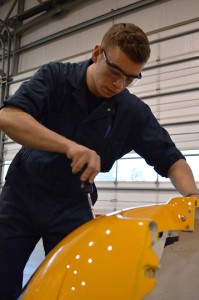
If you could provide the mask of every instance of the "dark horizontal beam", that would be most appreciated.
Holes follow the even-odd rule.
[[[49,10],[55,7],[55,6],[64,2],[68,2],[69,1],[59,0],[50,0],[45,2],[44,2],[41,4],[34,6],[34,7],[27,10],[22,13],[18,14],[17,15],[12,17],[7,20],[8,23],[14,21],[12,20],[17,20],[21,22],[32,17],[41,13]]]

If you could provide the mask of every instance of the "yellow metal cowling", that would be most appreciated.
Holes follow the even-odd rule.
[[[179,197],[172,199],[164,204],[155,205],[125,209],[93,220],[80,227],[67,237],[52,250],[33,276],[20,298],[24,300],[68,300],[80,300],[91,299],[100,300],[104,299],[125,300],[141,300],[155,287],[155,271],[158,266],[158,259],[151,247],[153,243],[157,240],[158,232],[173,230],[194,231],[194,224],[195,208],[199,206],[199,200],[194,197]]]
[[[158,224],[158,229],[160,232],[164,231],[173,230],[194,231],[194,226],[195,208],[199,206],[199,200],[195,197],[177,197],[173,198],[164,204],[153,205],[138,207],[131,209],[125,209],[119,213],[125,217],[129,217],[134,218],[134,217],[145,218],[150,218]]]
[[[96,299],[94,300],[110,299],[119,300],[123,299],[128,300],[140,300],[154,288],[155,284],[155,271],[158,266],[158,259],[151,246],[157,239],[158,234],[156,224],[148,219],[133,219],[129,217],[124,217],[119,214],[100,217],[85,224],[76,230],[67,237],[53,249],[38,269],[25,289],[20,299],[27,300],[36,300],[40,299],[45,300],[67,300],[65,299],[75,300]]]

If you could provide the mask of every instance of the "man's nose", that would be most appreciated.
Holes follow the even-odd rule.
[[[126,78],[122,78],[120,79],[119,79],[111,83],[114,85],[114,86],[120,89],[124,88],[126,85]]]

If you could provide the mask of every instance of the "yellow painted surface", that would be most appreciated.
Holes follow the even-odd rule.
[[[199,206],[199,200],[194,197],[177,197],[173,198],[165,204],[154,205],[134,208],[132,209],[122,210],[121,214],[126,217],[130,217],[149,218],[156,222],[158,226],[158,230],[161,232],[171,230],[175,230],[192,231],[194,228],[194,222],[195,208]]]
[[[165,204],[134,208],[127,209],[104,216],[99,217],[83,225],[73,232],[54,248],[46,258],[33,276],[23,293],[20,299],[27,300],[89,300],[93,299],[98,300],[108,300],[112,299],[117,300],[141,300],[154,288],[156,281],[155,276],[155,272],[159,265],[158,258],[151,247],[157,240],[158,236],[158,232],[169,230],[194,230],[194,218],[195,208],[199,206],[199,202],[197,198],[191,197],[181,197],[172,199]]]
[[[112,299],[116,300],[127,299],[139,300],[153,289],[155,284],[155,271],[158,266],[158,258],[151,248],[151,245],[157,240],[157,229],[155,223],[150,220],[145,220],[126,218],[119,215],[106,216],[100,217],[87,223],[76,230],[67,237],[48,255],[31,280],[21,299],[29,299],[33,300],[40,299],[44,300],[55,299],[64,300],[68,299],[72,300],[79,299],[93,299],[97,300]]]

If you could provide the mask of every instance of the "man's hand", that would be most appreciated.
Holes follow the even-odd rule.
[[[80,179],[82,181],[88,181],[91,183],[93,183],[95,177],[100,171],[100,158],[98,154],[94,151],[84,146],[72,142],[67,152],[67,157],[72,160],[71,166],[72,168],[72,173],[75,174],[79,172],[82,172]]]

